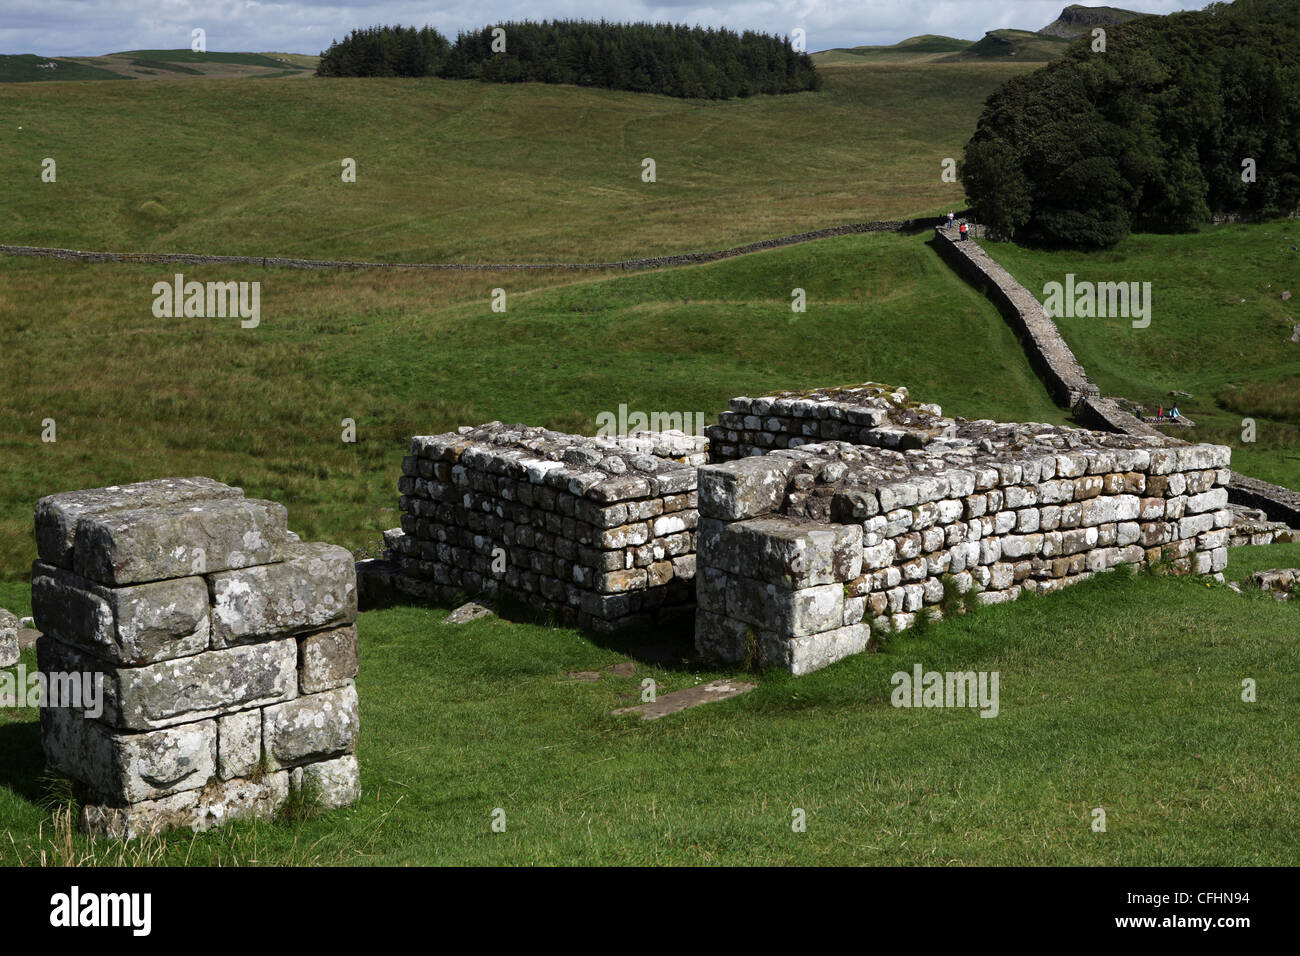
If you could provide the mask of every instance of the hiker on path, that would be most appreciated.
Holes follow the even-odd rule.
[[[1179,409],[1175,406],[1171,411],[1170,416],[1172,421],[1178,421],[1181,417]]]
[[[967,240],[968,236],[968,228],[967,223],[963,222],[960,227],[960,234],[963,241]]]
[[[954,214],[951,210],[947,214],[947,229],[950,230],[952,229],[954,222]]]
[[[1164,414],[1163,406],[1161,403],[1158,407],[1157,416],[1157,421],[1163,420]]]

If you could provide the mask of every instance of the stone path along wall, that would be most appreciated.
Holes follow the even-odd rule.
[[[166,480],[53,495],[38,502],[35,517],[39,560],[33,565],[32,592],[39,669],[47,678],[76,673],[83,681],[103,679],[103,714],[88,717],[85,706],[41,706],[41,736],[49,767],[79,781],[91,794],[81,825],[94,834],[126,838],[179,825],[201,830],[237,818],[272,815],[295,788],[329,808],[358,800],[356,583],[352,554],[340,547],[300,542],[287,528],[287,511],[278,503],[244,498],[241,490],[204,478]]]
[[[977,589],[981,604],[1013,600],[1024,591],[1048,592],[1120,565],[1165,560],[1186,573],[1215,574],[1226,566],[1228,530],[1233,517],[1227,503],[1229,448],[1144,439],[1034,423],[1013,425],[951,419],[938,435],[936,420],[912,437],[918,447],[903,451],[827,440],[708,466],[700,469],[696,649],[726,661],[779,666],[801,675],[865,648],[873,630],[888,632],[910,627],[923,608],[936,609],[953,593]],[[896,405],[878,397],[858,409],[864,422],[874,409],[888,418]],[[848,407],[829,399],[826,420],[848,420]],[[789,394],[754,400],[777,407]]]
[[[462,594],[526,602],[535,611],[556,611],[564,621],[601,632],[688,615],[694,596],[697,463],[703,462],[703,440],[678,434],[634,436],[634,444],[496,422],[441,435],[413,437],[399,483],[401,527],[385,535],[389,559],[397,566],[396,590],[422,600],[447,600]]]

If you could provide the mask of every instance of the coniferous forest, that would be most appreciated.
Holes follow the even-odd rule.
[[[1293,0],[1238,0],[1212,4],[1202,11],[1143,18],[1109,28],[1104,51],[1086,36],[1060,61],[1009,81],[988,98],[962,164],[962,182],[980,220],[997,236],[1050,245],[1106,249],[1132,231],[1181,232],[1221,215],[1266,216],[1291,213],[1300,207],[1300,4]]]
[[[692,98],[719,99],[820,89],[821,79],[807,53],[796,51],[788,39],[756,33],[663,24],[557,20],[508,22],[457,35],[454,45],[432,28],[382,26],[356,30],[321,54],[318,76],[424,76],[504,82],[537,82],[579,85]]]

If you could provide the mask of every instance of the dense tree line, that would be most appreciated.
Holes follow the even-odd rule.
[[[391,76],[428,75],[489,81],[562,83],[697,98],[727,98],[820,89],[821,79],[808,54],[796,51],[788,39],[750,32],[649,23],[620,24],[588,21],[505,22],[473,32],[462,32],[451,46],[435,30],[391,27],[358,30],[323,53],[318,76]]]
[[[1050,245],[1102,248],[1112,246],[1131,231],[1187,231],[1217,215],[1269,216],[1300,209],[1300,5],[1293,0],[1238,0],[1234,3],[1214,3],[1202,11],[1144,18],[1107,29],[1106,50],[1094,51],[1091,36],[1079,41],[1059,62],[1009,81],[988,98],[974,135],[966,146],[961,175],[970,203],[995,235]],[[1245,181],[1247,159],[1254,161],[1254,182]]]
[[[445,64],[450,48],[448,40],[438,31],[427,26],[417,31],[414,27],[377,26],[364,29],[355,29],[343,40],[333,42],[322,54],[316,76],[406,77],[436,74]]]

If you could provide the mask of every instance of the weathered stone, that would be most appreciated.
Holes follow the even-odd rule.
[[[333,757],[354,752],[359,728],[356,690],[352,683],[343,687],[263,708],[263,740],[268,762],[273,770]]]
[[[203,477],[155,480],[125,485],[55,494],[41,499],[34,510],[38,553],[42,561],[67,569],[72,569],[76,527],[78,520],[84,516],[96,515],[196,501],[242,498],[243,491]]]
[[[300,654],[299,681],[300,693],[305,695],[318,693],[338,687],[357,676],[358,668],[358,645],[356,625],[350,625],[308,635],[299,640]]]
[[[210,639],[207,586],[201,577],[189,577],[119,588],[106,588],[67,570],[39,562],[33,565],[32,586],[33,611],[39,630],[65,643],[81,647],[110,662],[137,665],[191,655],[207,649]]]
[[[50,767],[87,784],[102,799],[110,802],[133,803],[204,786],[217,770],[217,723],[211,719],[143,733],[118,733],[93,720],[87,719],[82,711],[69,708],[41,707],[42,744]]]
[[[0,609],[0,667],[9,667],[17,663],[20,657],[20,651],[18,641],[19,619],[10,612],[4,609]]]
[[[132,730],[147,730],[210,718],[225,712],[288,700],[297,695],[297,643],[293,638],[226,649],[135,667],[114,667],[47,636],[37,641],[38,661],[41,670],[104,674],[104,722],[113,727]]]
[[[217,766],[220,777],[225,780],[237,777],[252,777],[259,772],[262,755],[262,714],[258,708],[220,717],[217,721]]]
[[[289,794],[289,773],[283,772],[263,774],[258,780],[236,779],[226,781],[214,780],[201,789],[186,791],[157,799],[143,801],[124,807],[89,805],[82,810],[82,828],[94,836],[120,840],[131,840],[175,828],[188,828],[200,833],[234,820],[271,817]]]
[[[212,599],[212,645],[217,648],[309,631],[355,620],[357,612],[357,595],[354,558],[345,548],[321,543],[287,545],[284,549],[282,562],[228,571],[210,576]]]
[[[309,797],[317,806],[327,809],[338,809],[352,804],[360,800],[361,792],[359,766],[355,756],[350,754],[330,760],[320,761],[293,768],[290,772],[290,787]]]
[[[287,511],[275,502],[239,499],[194,502],[82,516],[77,523],[73,568],[80,575],[102,584],[115,586],[206,574],[280,561],[287,542]]]
[[[784,499],[787,478],[793,466],[791,462],[773,457],[752,457],[717,465],[710,465],[699,469],[699,505],[701,515],[734,521],[778,512]]]

